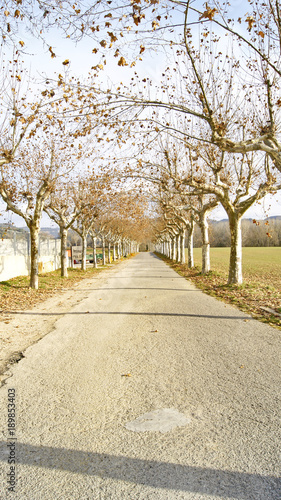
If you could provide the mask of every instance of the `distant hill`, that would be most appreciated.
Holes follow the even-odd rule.
[[[59,227],[42,227],[40,230],[41,233],[48,234],[53,238],[55,238],[55,239],[60,237],[60,234]]]
[[[266,220],[281,220],[281,215],[276,215],[278,216],[271,216],[265,219]]]
[[[5,223],[0,223],[0,234],[3,235],[8,232],[12,233],[10,232],[16,231],[19,233],[25,233],[29,231],[27,227],[17,227],[11,224]],[[52,238],[59,238],[60,236],[59,228],[57,227],[42,227],[40,230],[40,234],[48,236],[47,235]]]
[[[263,219],[247,218],[242,219],[242,245],[245,246],[256,247],[281,246],[281,218],[280,214],[275,216],[271,216]],[[211,247],[230,247],[230,233],[228,219],[216,220],[209,219],[209,239]],[[201,247],[202,243],[202,237],[201,232],[198,226],[195,226],[194,241],[194,247]]]
[[[274,215],[276,216],[272,216],[266,217],[262,219],[252,218],[244,218],[241,220],[246,221],[251,221],[256,220],[260,221],[273,220],[281,220],[281,215]],[[225,222],[229,223],[227,218],[216,220],[209,218],[209,222],[212,224],[220,223]]]

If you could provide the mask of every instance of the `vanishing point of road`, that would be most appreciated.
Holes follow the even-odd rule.
[[[110,269],[102,281],[94,279],[85,286],[83,299],[66,314],[59,315],[53,330],[25,352],[25,357],[11,369],[12,375],[0,389],[1,413],[1,499],[34,500],[197,500],[201,499],[281,500],[281,424],[280,419],[281,375],[280,364],[281,332],[259,322],[235,308],[204,294],[152,254],[142,253]],[[8,433],[8,395],[15,397],[15,436]],[[11,465],[7,462],[15,456],[16,483],[15,492],[8,492]]]

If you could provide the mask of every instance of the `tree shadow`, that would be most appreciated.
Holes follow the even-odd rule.
[[[277,477],[253,473],[230,471],[225,470],[150,460],[90,452],[80,450],[39,446],[16,442],[16,463],[48,469],[69,471],[73,473],[114,479],[150,487],[217,496],[223,498],[233,498],[241,500],[276,500],[281,498],[281,480]],[[0,446],[7,448],[7,442],[1,441]]]
[[[128,279],[132,278],[137,280],[140,279],[163,279],[168,280],[183,279],[183,277],[181,276],[170,274],[169,276],[165,276],[161,274],[159,277],[159,275],[155,275],[143,276],[144,275],[139,276],[135,274],[131,275],[121,276],[111,276],[107,277],[107,280],[113,279],[114,280],[124,279]]]
[[[108,287],[104,286],[103,288],[76,288],[78,289],[69,288],[59,289],[59,291],[63,290],[64,291],[85,292],[99,291],[99,292],[112,290],[116,291],[125,290],[130,290],[141,291],[139,290],[148,291],[153,290],[158,291],[179,292],[197,292],[203,294],[202,290],[198,289],[190,289],[184,288],[180,289],[174,288],[164,288],[160,287],[156,288],[152,287],[119,287]]]
[[[219,320],[223,319],[228,320],[253,320],[254,322],[254,318],[247,316],[242,316],[210,315],[186,313],[143,312],[107,311],[78,311],[54,312],[44,312],[22,311],[14,311],[10,310],[5,312],[5,314],[23,315],[48,316],[56,316],[79,315],[98,315],[105,316],[109,315],[136,316],[149,316],[153,317],[157,316],[166,317],[179,317],[207,319],[214,319]]]

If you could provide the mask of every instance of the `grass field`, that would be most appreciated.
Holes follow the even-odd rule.
[[[242,262],[243,278],[245,283],[260,283],[275,287],[281,291],[281,247],[244,247],[242,254]],[[211,248],[211,269],[225,276],[227,280],[230,252],[230,248]],[[194,248],[194,263],[200,270],[202,269],[201,262],[201,258],[202,252],[201,248]]]
[[[230,252],[230,248],[211,248],[211,271],[205,275],[201,275],[201,248],[194,249],[194,261],[195,267],[189,270],[187,264],[183,265],[173,262],[169,259],[164,258],[178,273],[195,283],[203,291],[224,301],[235,305],[240,309],[249,313],[256,318],[260,320],[268,323],[281,329],[281,318],[272,313],[265,310],[264,308],[269,308],[276,313],[281,313],[281,247],[244,247],[242,260],[243,276],[243,285],[227,285],[228,269]]]

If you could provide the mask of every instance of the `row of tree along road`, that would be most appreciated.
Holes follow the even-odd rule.
[[[65,253],[67,232],[71,226],[81,236],[84,256],[87,234],[104,236],[113,246],[118,241],[144,241],[152,231],[159,248],[174,257],[177,245],[183,261],[186,233],[189,247],[189,265],[193,266],[192,253],[194,223],[198,224],[202,237],[202,267],[204,274],[210,270],[208,216],[217,205],[222,205],[228,217],[231,247],[228,283],[242,283],[242,246],[241,219],[250,207],[268,194],[275,194],[281,188],[280,95],[281,73],[280,67],[281,27],[279,0],[253,0],[246,5],[239,4],[239,13],[231,4],[215,0],[210,3],[168,0],[136,0],[120,5],[119,0],[78,1],[74,4],[67,0],[47,8],[37,0],[22,2],[7,0],[0,12],[0,27],[3,39],[2,58],[6,72],[2,79],[1,97],[0,194],[8,209],[24,219],[31,236],[31,286],[38,287],[38,234],[43,210],[59,225],[62,244],[61,270],[66,275]],[[70,72],[70,58],[61,62],[61,72],[43,75],[36,85],[29,80],[25,67],[28,40],[25,31],[41,40],[51,61],[57,56],[52,39],[55,30],[77,43],[87,40],[90,61],[88,74],[76,76]],[[111,73],[111,83],[107,85],[106,72],[115,62],[119,72],[124,71],[123,84]],[[153,79],[143,74],[142,61],[153,66]]]
[[[73,267],[79,264],[84,271],[87,265],[92,264],[96,269],[99,263],[106,264],[121,258],[137,252],[139,248],[139,244],[125,237],[117,237],[117,234],[110,231],[108,225],[106,233],[103,230],[99,236],[97,225],[95,231],[91,231],[92,237],[88,234],[87,241],[87,248],[83,250],[83,245],[72,245],[70,239],[74,239],[74,231],[70,232],[70,237],[67,242],[67,250],[62,257],[61,248],[61,239],[56,237],[52,238],[48,231],[40,231],[38,241],[38,274],[56,270],[61,268],[61,274],[67,277],[68,267]],[[31,261],[30,257],[31,251],[30,233],[23,228],[14,228],[3,224],[0,228],[0,281],[6,281],[15,277],[30,274],[30,265]],[[65,274],[61,266],[62,258],[65,264]],[[81,243],[81,238],[77,235],[78,238]],[[99,238],[97,241],[97,233]]]

